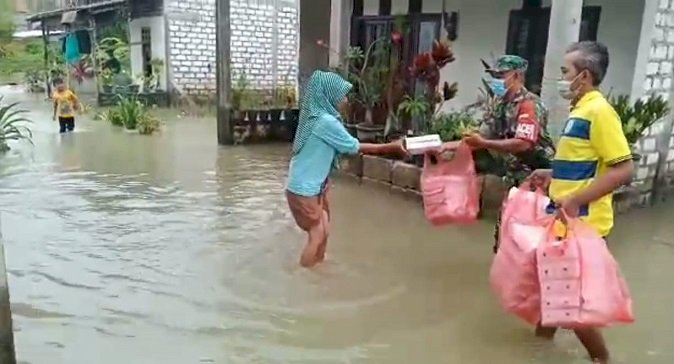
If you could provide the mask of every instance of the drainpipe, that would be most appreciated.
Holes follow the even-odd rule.
[[[7,275],[6,264],[4,249],[4,240],[3,240],[0,227],[0,363],[7,364],[16,364],[12,319]]]
[[[557,82],[561,75],[560,69],[563,63],[563,58],[569,45],[578,41],[579,37],[582,12],[583,0],[552,0],[549,32],[542,85],[541,97],[550,111],[548,123],[549,131],[556,142],[561,135],[569,113],[569,102],[560,97],[557,90]]]

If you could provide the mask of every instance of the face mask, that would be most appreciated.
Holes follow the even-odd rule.
[[[505,84],[505,80],[501,79],[491,79],[490,82],[490,87],[493,93],[498,97],[502,97],[506,95],[507,91],[506,85]]]
[[[572,83],[572,81],[563,80],[559,80],[557,83],[558,92],[561,97],[567,100],[569,100],[573,99],[575,92],[571,89]]]
[[[573,89],[573,84],[580,78],[581,74],[578,74],[572,81],[562,80],[558,80],[557,84],[559,95],[563,98],[567,100],[571,100],[576,97],[577,91]]]

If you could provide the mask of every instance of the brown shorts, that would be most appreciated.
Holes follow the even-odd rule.
[[[286,190],[286,196],[290,210],[298,226],[303,230],[308,232],[312,228],[321,223],[323,211],[327,212],[329,219],[330,213],[328,198],[329,190],[329,185],[326,183],[324,188],[320,195],[309,197],[300,196]]]

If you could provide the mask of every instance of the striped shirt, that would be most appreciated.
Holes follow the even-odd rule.
[[[593,91],[584,95],[572,109],[557,147],[557,151],[552,164],[552,182],[550,188],[550,197],[554,201],[576,193],[588,187],[596,177],[603,175],[609,167],[628,160],[632,158],[631,151],[623,132],[620,119],[614,109],[599,91]],[[602,236],[608,236],[613,226],[612,194],[609,194],[587,205],[581,206],[579,214],[581,218],[596,228]]]

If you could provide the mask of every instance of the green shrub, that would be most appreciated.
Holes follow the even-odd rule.
[[[140,119],[147,113],[145,106],[135,97],[124,97],[120,96],[120,99],[117,107],[115,111],[118,113],[125,128],[129,130],[136,130]]]
[[[24,124],[31,123],[24,115],[28,112],[18,108],[19,103],[3,104],[3,98],[0,96],[0,152],[7,152],[10,148],[7,142],[14,140],[28,140],[32,145],[32,131]]]
[[[159,130],[160,126],[160,122],[158,118],[148,112],[143,115],[140,119],[137,126],[140,134],[146,135],[150,135]]]

